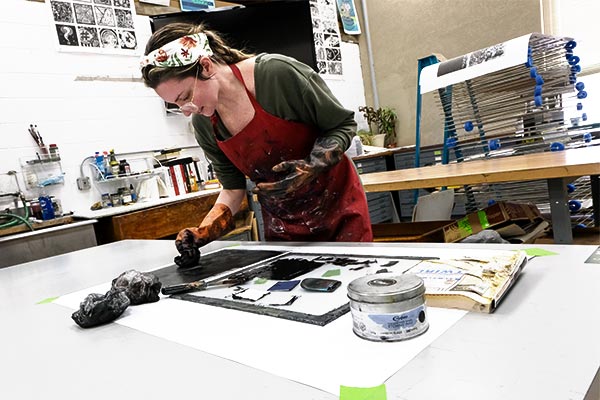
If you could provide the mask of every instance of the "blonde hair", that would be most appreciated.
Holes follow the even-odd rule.
[[[156,31],[151,37],[148,42],[145,49],[145,55],[181,37],[197,33],[203,33],[207,36],[209,45],[213,52],[213,55],[209,57],[216,63],[225,65],[234,64],[254,56],[254,54],[246,53],[243,51],[232,48],[226,42],[217,32],[206,29],[203,24],[197,25],[186,23],[173,23],[165,26]],[[142,70],[142,75],[145,85],[154,89],[161,83],[171,79],[181,80],[190,77],[196,76],[196,69],[200,68],[198,79],[203,80],[210,79],[202,74],[202,66],[197,62],[188,65],[176,67],[163,67],[152,65],[145,66]]]

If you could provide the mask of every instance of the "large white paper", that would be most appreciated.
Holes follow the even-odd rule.
[[[505,69],[519,64],[523,64],[527,61],[529,40],[532,34],[528,34],[493,46],[460,56],[455,59],[427,66],[420,72],[420,93],[423,94],[444,87]],[[462,63],[462,68],[453,71],[445,74],[439,74],[438,71],[443,64],[448,64],[452,62]],[[494,53],[494,55],[484,58],[485,61],[481,62],[480,55],[483,53]],[[479,60],[475,63],[470,61],[473,57]]]
[[[283,319],[162,297],[160,302],[131,307],[116,323],[171,341],[181,344],[329,392],[338,395],[340,385],[360,387],[379,386],[467,313],[466,311],[434,308],[428,308],[430,327],[423,335],[406,341],[389,343],[367,341],[355,335],[352,330],[352,316],[348,313],[323,327]],[[110,282],[61,297],[54,302],[73,309],[78,309],[80,301],[89,293],[104,293],[110,289]],[[380,255],[398,255],[398,249],[384,249],[356,248],[353,253],[371,254],[376,251]],[[421,249],[401,249],[403,255],[422,255]],[[347,248],[327,248],[327,254],[349,252]],[[444,256],[458,256],[462,251],[444,251]],[[308,252],[312,250],[324,252],[323,248],[311,249],[307,247],[297,251]],[[467,250],[471,256],[478,251]],[[313,368],[316,363],[320,365],[319,369]],[[291,348],[289,343],[296,343]]]

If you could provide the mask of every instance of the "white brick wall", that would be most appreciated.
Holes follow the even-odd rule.
[[[66,173],[64,185],[49,186],[47,192],[60,198],[65,210],[88,209],[92,203],[99,200],[99,190],[81,192],[76,189],[76,179],[79,175],[79,166],[82,160],[95,152],[115,148],[117,153],[173,147],[196,146],[192,153],[200,153],[185,117],[165,115],[163,103],[153,90],[146,88],[141,82],[121,81],[81,81],[78,77],[138,78],[138,56],[91,54],[58,51],[55,34],[47,4],[22,0],[2,0],[0,16],[0,53],[5,61],[0,63],[0,174],[9,170],[20,171],[20,158],[34,158],[37,148],[26,130],[30,123],[37,124],[46,144],[56,143],[60,149],[63,169]],[[135,22],[139,43],[143,46],[150,34],[148,17],[138,16]],[[34,191],[28,191],[29,196],[38,196]],[[22,190],[24,185],[20,175]]]
[[[64,210],[86,210],[94,202],[99,200],[99,191],[95,189],[85,192],[78,191],[76,185],[81,160],[95,152],[115,148],[116,152],[148,151],[168,147],[194,147],[188,152],[201,154],[188,125],[188,119],[180,116],[166,116],[162,100],[142,83],[125,80],[139,77],[137,56],[76,53],[58,51],[54,30],[47,4],[22,0],[2,0],[0,16],[0,153],[0,174],[12,170],[20,171],[20,158],[34,158],[37,148],[27,129],[30,123],[37,124],[46,144],[55,143],[59,146],[66,184],[48,187],[47,192],[61,199]],[[357,45],[344,45],[345,76],[343,80],[329,81],[330,85],[343,104],[358,113],[358,106],[364,104],[364,93]],[[151,33],[148,17],[139,15],[135,21],[139,45],[143,47]],[[81,81],[78,77],[103,77],[125,79],[124,81]],[[22,177],[19,173],[22,190],[24,187]],[[29,191],[29,196],[34,197],[37,193]]]

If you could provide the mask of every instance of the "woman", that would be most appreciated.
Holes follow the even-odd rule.
[[[176,245],[181,255],[174,260],[180,267],[196,266],[200,254],[198,248],[226,233],[233,225],[233,216],[238,210],[245,195],[246,175],[256,184],[255,192],[262,206],[266,240],[322,241],[373,241],[365,194],[353,164],[344,154],[356,130],[352,112],[343,108],[320,77],[309,67],[291,58],[274,54],[253,55],[228,47],[216,33],[195,25],[177,23],[165,26],[153,34],[148,43],[141,64],[144,81],[166,102],[177,104],[185,116],[191,115],[197,141],[212,164],[223,188],[215,204],[198,228],[183,229],[177,236]]]

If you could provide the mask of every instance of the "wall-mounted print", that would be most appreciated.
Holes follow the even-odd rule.
[[[331,77],[339,77],[343,74],[341,52],[341,41],[336,12],[336,4],[335,0],[310,0],[311,13],[314,41],[317,60],[317,66],[319,74]]]
[[[69,25],[55,24],[58,39],[60,45],[67,46],[79,46],[79,43],[76,31],[74,26]]]
[[[138,45],[135,27],[135,6],[133,0],[46,0],[56,35],[59,48],[66,51],[94,52],[112,54],[124,54],[139,55],[140,50]]]
[[[73,5],[74,7],[76,20],[77,24],[95,25],[96,23],[93,13],[93,8],[91,5],[74,3]]]
[[[102,47],[109,48],[119,48],[119,43],[117,34],[115,30],[113,29],[108,29],[104,28],[100,30],[100,42]]]

